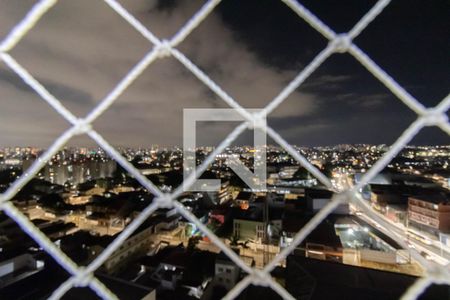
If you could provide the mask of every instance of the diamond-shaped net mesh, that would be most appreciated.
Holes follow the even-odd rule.
[[[349,53],[392,92],[401,101],[418,115],[417,119],[407,128],[385,154],[373,166],[356,186],[347,190],[339,190],[334,187],[330,180],[309,162],[274,130],[267,125],[266,133],[322,183],[335,193],[333,200],[315,215],[295,236],[292,243],[284,249],[261,270],[250,268],[211,231],[176,199],[183,192],[182,185],[170,194],[163,193],[136,169],[97,132],[91,126],[92,122],[110,107],[113,102],[133,83],[153,61],[166,56],[172,56],[231,107],[237,109],[246,120],[233,131],[209,156],[198,168],[203,171],[215,157],[235,140],[253,120],[253,115],[249,113],[180,51],[176,48],[214,9],[221,0],[208,0],[170,40],[161,40],[143,25],[115,0],[103,0],[106,4],[125,20],[154,46],[85,118],[78,118],[67,109],[52,94],[9,54],[9,53],[57,1],[53,0],[42,0],[35,4],[22,21],[18,23],[0,44],[0,58],[27,84],[43,99],[69,122],[72,126],[60,136],[30,168],[27,173],[12,184],[0,197],[0,208],[10,217],[65,269],[73,275],[53,292],[50,299],[60,299],[70,288],[89,286],[101,297],[107,299],[118,298],[94,276],[94,271],[101,266],[116,249],[158,208],[173,207],[189,221],[195,223],[202,232],[248,275],[242,280],[226,295],[224,299],[234,299],[249,285],[269,286],[285,299],[295,298],[271,277],[270,272],[295,249],[316,226],[341,203],[345,202],[353,204],[374,221],[389,229],[394,225],[373,210],[362,198],[358,191],[383,169],[424,126],[437,126],[450,135],[450,126],[446,113],[450,105],[450,96],[445,97],[435,108],[426,108],[404,89],[357,46],[352,42],[382,11],[391,1],[379,0],[348,33],[337,34],[296,0],[283,0],[296,14],[327,39],[329,43],[263,110],[268,114],[273,111],[296,89],[328,58],[335,52]],[[9,200],[36,175],[49,159],[62,148],[69,139],[79,134],[86,134],[91,138],[145,187],[155,195],[156,200],[150,205],[122,231],[114,241],[87,267],[79,267],[24,215]],[[415,282],[403,295],[402,299],[416,299],[430,284],[450,284],[449,266],[442,266],[425,259],[415,250],[411,248],[411,255],[425,270],[426,274]],[[387,234],[396,240],[406,249],[407,245],[392,230],[385,230]],[[194,172],[185,181],[185,186],[191,186],[196,180]]]

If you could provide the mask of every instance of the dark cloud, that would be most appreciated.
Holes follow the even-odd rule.
[[[57,95],[61,95],[61,98],[67,101],[75,102],[84,105],[92,105],[94,101],[91,95],[84,91],[80,89],[78,89],[55,82],[48,80],[37,78],[36,79],[48,89],[52,91]],[[0,85],[9,85],[14,88],[18,90],[30,93],[37,93],[33,90],[26,84],[23,81],[18,75],[3,71],[4,72],[0,72]]]
[[[243,106],[250,108],[262,108],[282,90],[328,42],[279,0],[225,0],[178,48]],[[58,2],[11,53],[22,64],[52,93],[77,115],[84,115],[109,92],[152,46],[102,1],[69,1]],[[415,118],[414,114],[348,54],[335,54],[277,109],[269,117],[269,124],[291,143],[308,146],[341,143],[391,143]],[[427,106],[436,105],[448,92],[450,63],[448,59],[450,24],[446,13],[450,7],[448,1],[396,0],[356,39],[356,43],[408,90]],[[173,58],[167,58],[153,63],[95,123],[94,127],[115,145],[146,146],[152,144],[173,145],[182,144],[182,108],[217,108],[229,107]],[[54,126],[59,122],[44,116],[53,110],[45,105],[29,106],[25,99],[33,94],[15,76],[0,68],[0,99],[6,99],[0,111],[0,144],[5,147],[13,144],[47,146],[63,126]],[[204,1],[124,0],[122,4],[158,37],[169,38],[200,8]],[[347,0],[304,0],[305,5],[338,32],[348,31],[376,1]],[[31,3],[8,0],[0,3],[0,36],[24,16]],[[231,126],[212,126],[202,135],[203,143],[215,143],[230,130]],[[448,137],[435,130],[414,142],[448,143]],[[27,120],[42,122],[40,126],[26,128],[12,120],[15,113]],[[78,138],[73,144],[93,144],[88,138]],[[15,128],[22,133],[14,136]]]

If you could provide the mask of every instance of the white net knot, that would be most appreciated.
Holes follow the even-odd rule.
[[[350,203],[355,201],[355,197],[356,197],[355,193],[357,193],[353,190],[349,189],[338,193],[335,193],[332,197],[333,201],[337,201],[343,203]]]
[[[271,276],[265,273],[267,272],[262,272],[264,271],[254,269],[251,275],[250,276],[252,285],[257,286],[262,286],[266,287],[269,286],[269,282],[268,277],[270,277]]]
[[[253,113],[252,116],[252,121],[249,121],[247,126],[249,130],[254,130],[258,129],[264,131],[266,131],[266,128],[267,124],[265,116],[259,113]]]
[[[93,274],[90,272],[86,272],[85,268],[83,267],[81,268],[80,268],[78,273],[75,278],[74,286],[77,287],[84,287],[88,286],[93,279]]]
[[[162,40],[159,45],[156,46],[156,49],[158,58],[163,58],[171,56],[171,46],[169,41],[167,40]]]
[[[330,40],[331,45],[334,49],[334,51],[339,53],[343,53],[347,52],[351,44],[351,39],[348,35],[348,34],[343,33],[338,35],[331,41]]]
[[[85,134],[92,129],[92,128],[91,124],[86,121],[87,120],[82,119],[78,119],[76,124],[75,125],[76,130],[75,131],[75,135],[81,135]]]
[[[165,195],[160,197],[156,198],[156,202],[158,203],[158,207],[161,208],[172,208],[173,206],[173,199],[169,196],[171,195],[166,194]]]
[[[448,116],[445,114],[439,111],[434,108],[429,108],[425,114],[423,116],[426,126],[435,126],[439,124],[443,124],[448,122]]]

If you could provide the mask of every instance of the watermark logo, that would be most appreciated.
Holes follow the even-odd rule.
[[[186,180],[193,172],[197,178],[202,174],[196,174],[196,121],[214,121],[218,122],[222,121],[245,121],[246,119],[241,115],[237,109],[184,109],[183,122],[183,166],[184,172],[183,191],[199,191],[208,192],[219,191],[221,184],[220,179],[198,179],[191,185]],[[253,173],[240,159],[240,154],[229,154],[224,163],[236,173],[252,191],[266,190],[266,117],[262,109],[247,109],[247,112],[259,117],[253,118],[253,122],[248,126],[254,129],[254,146],[252,150],[254,156]]]

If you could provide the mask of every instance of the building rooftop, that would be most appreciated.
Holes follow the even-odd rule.
[[[343,299],[350,300],[358,300],[362,299],[369,300],[395,300],[399,299],[406,289],[414,283],[417,278],[412,276],[348,265],[329,261],[319,260],[293,255],[289,255],[287,259],[286,278],[286,285],[287,289],[295,298],[299,299],[303,297],[307,297],[312,300],[336,299],[336,295]],[[450,288],[446,286],[431,285],[420,297],[421,300],[448,299]]]

